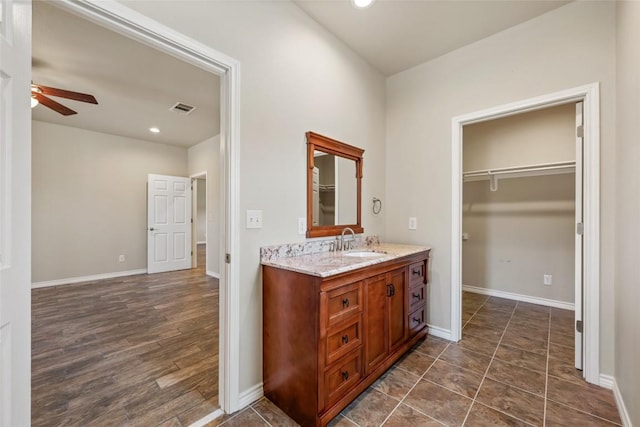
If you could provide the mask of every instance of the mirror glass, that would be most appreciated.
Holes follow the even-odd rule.
[[[363,231],[360,221],[360,192],[363,150],[308,131],[307,135],[308,153],[308,167],[307,180],[308,188],[307,237],[338,235],[347,225],[359,234]]]

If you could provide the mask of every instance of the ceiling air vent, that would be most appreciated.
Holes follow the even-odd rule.
[[[186,115],[190,114],[192,111],[196,109],[196,107],[179,102],[178,102],[169,109],[171,111]]]

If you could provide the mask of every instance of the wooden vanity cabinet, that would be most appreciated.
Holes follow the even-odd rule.
[[[428,334],[425,322],[426,306],[425,291],[429,250],[325,278],[263,265],[263,361],[264,395],[302,426],[324,426],[371,384],[417,342]],[[422,268],[421,274],[412,274],[412,268]],[[413,295],[421,294],[419,303]]]
[[[365,340],[365,367],[366,373],[370,373],[399,345],[405,341],[407,334],[407,321],[405,303],[405,284],[406,268],[399,268],[388,273],[382,274],[365,280],[365,304],[367,308],[364,319],[366,333]]]

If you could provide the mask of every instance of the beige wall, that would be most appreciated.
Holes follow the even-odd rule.
[[[363,193],[363,224],[367,234],[384,234],[384,215],[373,215],[370,206],[374,195],[385,201],[384,175],[385,165],[385,79],[342,43],[321,27],[292,2],[189,2],[175,1],[153,2],[126,1],[126,5],[182,33],[237,59],[241,64],[239,206],[241,219],[247,209],[263,209],[263,229],[239,229],[240,262],[240,361],[240,392],[246,391],[262,382],[262,290],[259,248],[266,245],[301,241],[305,238],[297,233],[297,218],[306,217],[306,151],[305,132],[313,131],[365,149]],[[265,185],[277,192],[265,191]]]
[[[573,2],[563,7],[389,78],[387,82],[387,109],[386,236],[393,240],[433,245],[428,323],[446,329],[450,329],[451,225],[453,214],[451,210],[451,129],[452,117],[528,98],[600,81],[601,106],[601,251],[600,338],[600,361],[602,374],[613,374],[614,314],[613,307],[613,257],[605,255],[613,252],[615,185],[615,2]],[[407,231],[407,219],[411,216],[418,216],[418,231]]]
[[[220,136],[216,135],[188,149],[188,173],[191,175],[207,172],[207,178],[206,182],[207,196],[206,218],[207,230],[207,273],[219,276],[220,272],[219,268],[220,262],[219,258],[220,252],[220,177]],[[198,216],[199,220],[205,219]]]
[[[187,149],[42,122],[34,121],[32,125],[32,283],[142,269],[147,269],[147,203],[146,186],[148,173],[185,176],[187,171]],[[125,255],[126,261],[122,263],[117,259],[120,254]]]
[[[575,174],[498,179],[498,192],[490,191],[488,180],[463,183],[463,230],[470,238],[462,243],[462,284],[569,303],[574,303],[574,268]],[[539,164],[575,160],[575,105],[573,103],[465,126],[463,130],[463,170],[467,171]],[[543,284],[543,274],[551,274],[554,282],[549,286]]]
[[[638,119],[640,115],[640,41],[640,3],[633,1],[617,2],[617,126],[618,134],[616,160],[616,207],[615,288],[616,292],[615,307],[615,377],[632,424],[640,427],[640,361],[640,311],[637,306],[640,299],[640,282],[638,272],[637,258],[640,253],[640,193],[637,186],[640,181],[640,145],[638,141]]]
[[[573,103],[464,126],[463,131],[463,171],[469,171],[518,166],[575,160],[575,104]]]
[[[463,206],[463,232],[469,233],[469,239],[462,243],[462,284],[568,303],[574,303],[574,223],[575,219],[574,174],[564,174],[499,180],[498,192],[490,192],[488,180],[464,183]],[[550,287],[543,284],[543,274],[552,274],[553,282]]]

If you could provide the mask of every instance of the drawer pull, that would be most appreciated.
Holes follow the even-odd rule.
[[[344,308],[350,307],[349,306],[350,303],[348,298],[346,298],[342,300],[342,304]]]
[[[349,376],[349,375],[348,371],[342,371],[341,374],[344,381],[348,380]]]
[[[412,293],[412,297],[416,299],[421,299],[421,295],[420,294]]]
[[[421,321],[421,319],[419,318],[413,317],[412,320],[416,323],[420,323]]]
[[[343,344],[347,344],[349,342],[349,338],[347,334],[346,334],[342,336],[342,340]]]
[[[415,275],[421,276],[422,274],[422,270],[421,268],[419,269],[414,269],[412,270],[412,274]]]

